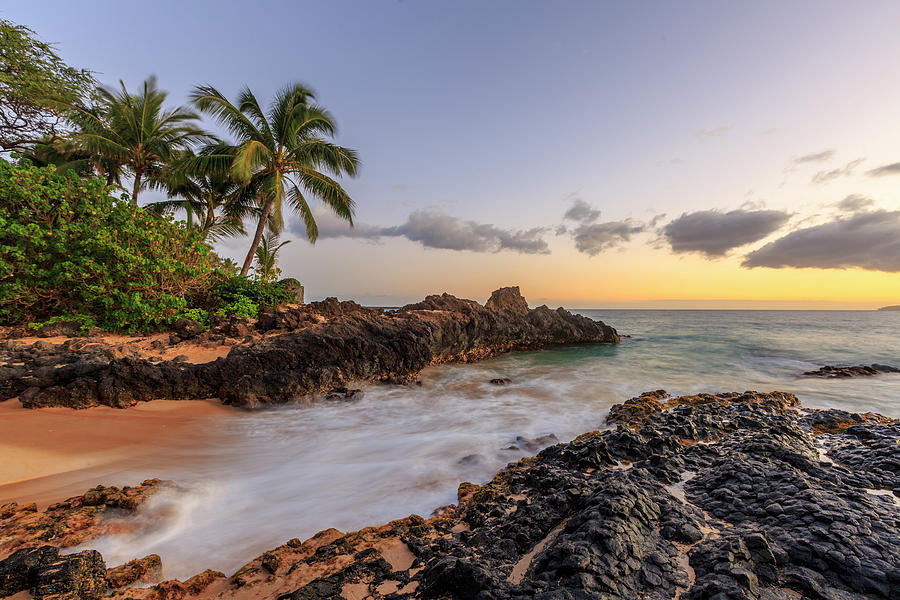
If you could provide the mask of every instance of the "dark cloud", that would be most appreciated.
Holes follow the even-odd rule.
[[[406,222],[398,226],[382,227],[358,223],[352,228],[326,213],[317,214],[320,238],[349,237],[376,241],[386,237],[404,237],[430,248],[480,252],[496,252],[507,250],[529,254],[546,254],[551,251],[543,237],[545,228],[535,228],[527,230],[510,230],[498,228],[493,225],[461,220],[446,213],[437,207],[411,212]]]
[[[644,231],[646,226],[628,220],[597,223],[583,223],[571,231],[577,249],[581,252],[594,256],[604,250],[611,249],[630,240],[631,236]]]
[[[711,257],[722,257],[731,249],[761,240],[784,225],[790,217],[789,213],[773,210],[735,210],[724,213],[714,210],[708,210],[683,214],[663,227],[661,233],[668,242],[673,252],[679,253],[696,252]]]
[[[823,162],[831,159],[835,154],[835,150],[827,150],[821,152],[808,154],[795,158],[792,162],[795,164],[800,164],[818,162]]]
[[[900,211],[880,211],[860,213],[824,224],[797,230],[747,255],[741,266],[750,268],[759,267],[782,268],[786,267],[832,269],[858,268],[877,271],[900,272]]]
[[[504,230],[489,224],[482,224],[472,221],[462,221],[436,208],[413,212],[403,225],[383,229],[383,236],[402,236],[421,243],[426,247],[455,250],[469,250],[479,252],[496,252],[502,250],[511,250],[528,254],[549,253],[547,243],[542,239],[543,227],[520,231]]]
[[[578,222],[578,225],[570,229],[564,225],[560,225],[556,231],[557,235],[570,234],[578,251],[594,256],[605,250],[611,249],[629,241],[632,235],[644,231],[645,225],[630,220],[596,223],[602,212],[580,198],[575,198],[571,206],[564,215],[564,219]]]
[[[586,223],[596,221],[600,215],[600,211],[585,201],[579,198],[575,198],[571,207],[566,212],[564,216],[565,219]]]
[[[888,164],[871,170],[867,172],[868,175],[874,177],[900,174],[900,162]]]
[[[823,184],[844,176],[851,175],[857,166],[866,159],[860,158],[846,164],[845,166],[830,170],[818,171],[812,178],[812,183],[817,184]]]
[[[871,207],[874,203],[872,199],[866,196],[859,194],[851,194],[846,197],[836,205],[840,209],[849,212],[859,212]]]

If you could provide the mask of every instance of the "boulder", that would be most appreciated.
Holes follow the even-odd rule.
[[[900,373],[900,369],[892,366],[877,363],[870,365],[844,366],[824,366],[818,369],[805,372],[804,376],[810,376],[826,378],[847,378],[861,376],[872,376],[884,373]]]
[[[13,595],[22,591],[33,589],[36,585],[38,571],[46,565],[56,561],[59,557],[59,550],[51,546],[40,546],[42,547],[20,549],[0,562],[0,598]]]
[[[78,335],[81,330],[81,325],[77,322],[58,322],[41,327],[34,332],[39,337],[55,337],[59,336],[70,337]]]
[[[76,554],[60,556],[58,560],[44,566],[38,571],[35,586],[32,592],[35,599],[74,600],[97,600],[105,595],[108,584],[106,573],[106,566],[100,553],[94,550],[85,550]]]
[[[10,596],[23,591],[29,591],[35,599],[74,600],[96,600],[104,596],[108,583],[106,576],[106,568],[101,555],[93,550],[86,550],[76,554],[60,555],[58,548],[47,546],[18,550],[0,563],[0,597]]]
[[[203,325],[194,320],[186,318],[181,318],[176,320],[172,327],[176,335],[183,340],[191,339],[201,334],[205,329]]]

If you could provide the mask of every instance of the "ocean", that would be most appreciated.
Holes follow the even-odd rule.
[[[580,346],[505,355],[475,364],[449,365],[426,369],[418,386],[365,385],[361,401],[292,405],[220,418],[214,444],[182,451],[168,463],[109,475],[122,485],[155,476],[177,480],[182,491],[161,494],[148,505],[143,517],[153,526],[142,532],[110,536],[90,542],[112,565],[153,552],[162,555],[166,577],[187,577],[209,567],[230,573],[261,552],[294,537],[304,539],[329,526],[347,531],[416,513],[427,517],[437,507],[455,502],[460,481],[483,482],[509,462],[534,453],[555,440],[566,441],[583,432],[602,427],[610,406],[647,390],[664,389],[673,394],[748,390],[793,392],[808,406],[878,412],[900,418],[900,374],[837,380],[802,377],[802,372],[828,364],[900,364],[900,312],[802,311],[577,310],[611,325],[627,336],[619,345]],[[503,387],[488,383],[498,376],[512,381]]]

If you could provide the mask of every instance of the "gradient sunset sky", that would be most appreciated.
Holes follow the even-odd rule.
[[[288,81],[307,82],[339,120],[339,142],[358,150],[364,164],[359,178],[344,182],[359,206],[353,231],[322,212],[319,243],[308,245],[295,218],[281,256],[284,273],[302,280],[311,299],[332,295],[391,306],[440,291],[482,300],[500,285],[520,285],[530,303],[580,307],[871,308],[900,302],[900,2],[455,2],[407,1],[237,2],[52,2],[33,0],[0,6],[0,17],[31,27],[72,65],[92,69],[104,84],[122,79],[132,89],[153,73],[174,104],[184,102],[193,85],[211,83],[232,98],[244,83],[266,100]],[[220,251],[242,259],[245,240],[230,240]]]

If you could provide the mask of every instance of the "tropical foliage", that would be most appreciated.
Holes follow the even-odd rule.
[[[319,231],[308,198],[318,198],[340,217],[352,223],[354,202],[340,184],[330,176],[356,175],[359,162],[356,152],[328,141],[336,132],[335,120],[325,109],[314,103],[313,93],[302,85],[294,84],[279,91],[267,112],[263,110],[255,95],[247,88],[241,90],[236,106],[212,86],[197,87],[192,95],[192,100],[199,109],[211,115],[237,139],[234,145],[221,143],[208,146],[191,164],[195,169],[208,173],[228,173],[242,186],[251,186],[256,189],[259,211],[255,233],[240,273],[247,276],[267,225],[276,234],[284,227],[283,215],[285,202],[302,217],[309,242],[315,242]]]
[[[293,279],[287,279],[276,282],[255,281],[242,276],[236,276],[216,285],[213,289],[213,294],[221,307],[218,311],[219,316],[234,314],[251,318],[256,317],[261,306],[276,306],[294,299],[293,288],[300,283]]]
[[[69,111],[69,118],[76,124],[76,130],[71,137],[71,142],[83,150],[105,158],[109,161],[108,182],[118,178],[120,169],[126,170],[133,180],[131,198],[136,204],[139,192],[162,175],[165,167],[174,163],[181,151],[211,138],[199,126],[197,113],[182,107],[167,110],[164,106],[167,94],[157,88],[155,78],[151,77],[143,82],[140,94],[130,94],[121,81],[119,89],[115,91],[100,87],[97,91],[98,102],[91,106],[60,104]]]
[[[155,186],[166,191],[168,199],[147,204],[145,208],[161,214],[182,210],[186,217],[186,225],[190,228],[197,228],[204,239],[215,241],[228,237],[245,234],[243,219],[255,213],[255,197],[251,188],[239,186],[230,176],[215,173],[191,175],[183,166],[194,154],[187,150],[179,160],[168,167],[163,174],[154,181]]]
[[[275,280],[281,275],[281,270],[276,267],[278,253],[282,247],[290,242],[290,240],[279,242],[279,235],[270,232],[265,235],[256,251],[255,273],[257,278],[264,282],[270,282]]]
[[[18,165],[0,159],[0,324],[70,321],[116,330],[135,331],[162,327],[182,315],[205,323],[212,314],[255,316],[260,307],[292,300],[296,280],[276,281],[282,272],[276,264],[287,212],[298,213],[308,240],[314,244],[319,232],[311,202],[317,200],[352,225],[355,204],[338,179],[358,174],[359,160],[355,151],[335,143],[336,121],[307,87],[293,83],[280,91],[265,110],[250,89],[242,88],[234,104],[212,86],[195,87],[189,107],[167,105],[167,95],[150,76],[135,93],[121,83],[114,89],[97,86],[90,72],[67,66],[51,46],[39,41],[31,30],[0,19],[0,150]],[[253,233],[242,265],[218,258],[208,244],[244,234]],[[222,140],[202,129],[203,114],[217,121],[234,140]],[[166,199],[139,206],[140,193],[149,189],[165,192]]]
[[[102,179],[80,179],[73,174],[61,175],[51,167],[16,166],[0,160],[0,321],[17,324],[63,319],[120,331],[142,331],[167,325],[188,309],[193,295],[201,295],[217,281],[216,267],[220,260],[195,232],[187,230],[184,225],[143,210],[125,198],[112,197]]]

